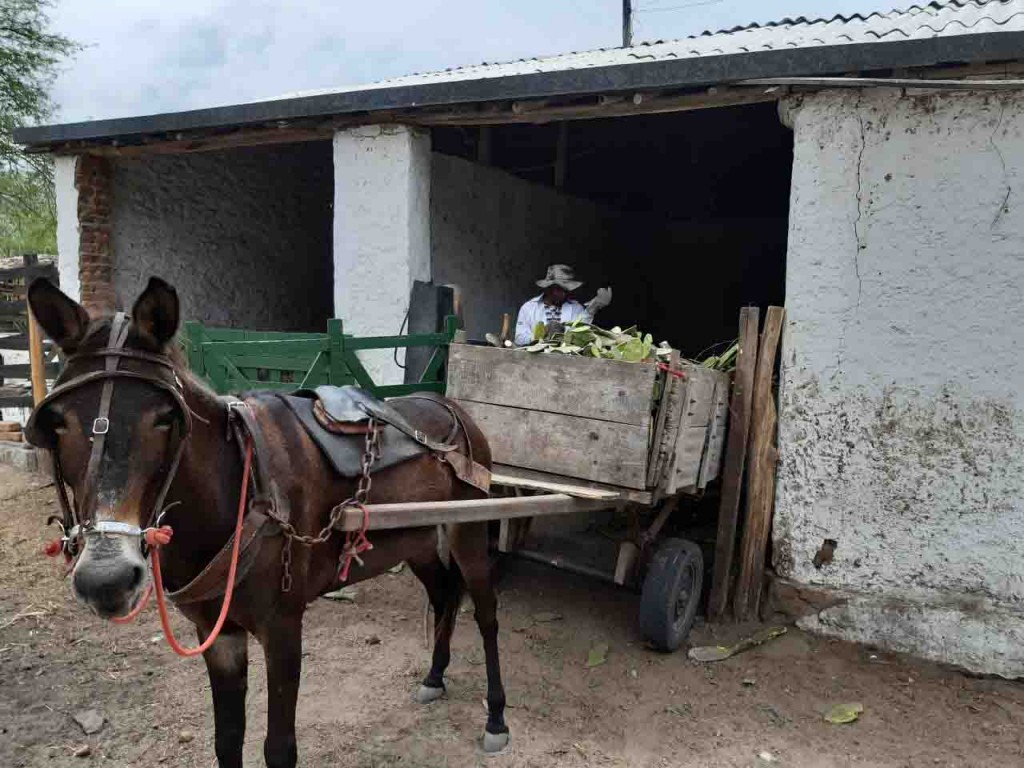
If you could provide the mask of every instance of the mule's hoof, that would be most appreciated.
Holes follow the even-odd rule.
[[[490,754],[495,754],[504,750],[507,746],[510,740],[510,732],[493,734],[485,730],[483,741],[483,748],[485,753]]]
[[[417,702],[421,704],[428,704],[443,697],[446,691],[444,687],[432,687],[421,684],[416,696]]]

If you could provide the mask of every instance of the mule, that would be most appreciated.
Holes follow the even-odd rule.
[[[137,611],[148,581],[146,532],[167,524],[174,536],[159,552],[163,581],[172,593],[193,582],[233,538],[242,488],[248,488],[243,454],[232,441],[227,400],[215,395],[187,370],[174,340],[179,324],[179,300],[173,287],[153,277],[127,317],[91,319],[84,308],[45,280],[33,281],[27,297],[39,324],[66,355],[66,366],[52,395],[32,414],[30,438],[51,450],[61,495],[66,485],[74,496],[68,507],[80,525],[64,536],[74,595],[100,617],[113,620]],[[317,597],[339,587],[339,562],[346,560],[344,535],[330,532],[321,544],[289,546],[279,527],[260,530],[259,546],[238,583],[219,634],[203,654],[212,690],[216,754],[220,768],[242,766],[249,635],[256,637],[267,659],[268,721],[263,753],[268,768],[290,768],[297,764],[295,717],[302,656],[302,622],[305,609]],[[450,641],[464,590],[472,597],[486,660],[488,709],[483,742],[485,752],[500,751],[509,741],[499,657],[496,598],[490,574],[487,523],[447,525],[449,564],[439,556],[439,532],[435,526],[371,532],[373,547],[351,564],[347,585],[374,577],[404,561],[424,586],[434,613],[435,635],[431,665],[416,696],[421,703],[433,701],[445,693],[444,674],[450,659]],[[289,507],[296,534],[313,536],[324,527],[334,506],[356,494],[356,481],[338,475],[292,413],[276,395],[263,393],[245,399],[262,432],[264,446],[257,457],[280,499]],[[377,503],[480,498],[482,492],[459,481],[449,464],[427,454],[373,473],[370,502]],[[450,408],[460,417],[457,451],[490,468],[490,454],[484,434],[459,407],[440,398],[391,401],[402,415],[428,435],[444,435],[451,427]],[[205,598],[176,606],[195,626],[200,643],[210,638],[222,606],[222,589]],[[111,353],[113,331],[124,351]]]

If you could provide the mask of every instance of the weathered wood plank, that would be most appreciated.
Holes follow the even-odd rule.
[[[648,472],[647,483],[648,487],[656,487],[664,465],[665,455],[663,448],[663,442],[665,435],[667,418],[672,409],[670,405],[674,388],[682,384],[681,378],[674,374],[680,369],[680,353],[673,349],[668,364],[669,371],[665,373],[664,382],[659,402],[648,462]]]
[[[16,301],[6,301],[0,302],[0,317],[4,318],[21,317],[25,316],[27,306],[25,300],[18,300]]]
[[[776,429],[776,411],[772,388],[772,379],[785,311],[782,307],[769,307],[764,329],[760,341],[754,383],[748,463],[748,485],[746,515],[734,606],[734,612],[738,620],[751,620],[757,617],[761,598],[767,541],[770,530],[774,499],[774,479],[777,454],[775,441]]]
[[[695,487],[698,481],[708,430],[706,425],[699,426],[681,426],[677,440],[676,447],[674,476],[670,488],[670,492],[675,492],[684,488]]]
[[[517,488],[542,491],[550,493],[560,493],[576,497],[593,499],[614,501],[622,498],[622,494],[616,491],[597,489],[579,485],[522,478],[492,472],[491,480],[493,484],[502,485],[512,488]]]
[[[455,399],[534,410],[646,427],[650,424],[654,382],[657,370],[656,365],[551,354],[546,355],[471,345],[452,345],[449,355],[448,395]]]
[[[646,505],[653,503],[653,494],[647,491],[643,491],[614,486],[604,483],[567,477],[549,472],[535,470],[496,463],[492,467],[493,474],[518,480],[547,482],[558,484],[566,484],[576,488],[583,487],[616,494],[620,500]]]
[[[25,351],[29,351],[29,337],[27,333],[19,333],[7,336],[0,336],[0,350]],[[43,345],[44,351],[50,351],[54,346],[51,341],[44,340]]]
[[[730,593],[740,499],[745,469],[758,338],[759,307],[745,307],[740,310],[739,335],[739,351],[733,384],[725,459],[723,469],[712,583],[708,606],[709,618],[718,619],[725,615]]]
[[[686,402],[686,412],[682,422],[687,427],[705,426],[710,423],[714,397],[714,392],[716,385],[716,372],[699,365],[689,365],[685,369],[689,383]]]
[[[12,364],[8,365],[0,365],[0,378],[21,379],[30,380],[32,375],[32,368],[31,364]],[[55,364],[45,365],[45,375],[49,378],[55,378],[59,372],[59,366]]]
[[[561,514],[602,509],[608,506],[608,501],[575,498],[564,494],[546,494],[535,496],[446,501],[412,502],[367,505],[371,530],[430,526],[439,524],[519,518]],[[338,527],[344,531],[360,531],[363,523],[363,512],[358,509],[348,509],[343,514]]]
[[[578,417],[460,400],[463,406],[488,438],[495,462],[637,489],[645,489],[647,459],[648,427]]]
[[[705,489],[708,483],[720,475],[722,460],[722,456],[728,420],[728,404],[730,388],[730,380],[728,374],[718,373],[714,395],[705,454],[702,461],[698,483],[698,488]]]

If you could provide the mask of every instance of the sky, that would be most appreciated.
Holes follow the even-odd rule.
[[[51,16],[52,28],[86,46],[61,72],[55,85],[56,119],[65,122],[165,112],[250,101],[298,91],[361,84],[402,75],[466,65],[620,45],[622,0],[277,0],[56,0]],[[800,15],[819,16],[888,10],[914,0],[635,0],[635,41],[679,38],[700,32]]]

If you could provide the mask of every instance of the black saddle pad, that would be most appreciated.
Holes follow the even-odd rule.
[[[365,437],[361,435],[339,435],[328,431],[321,426],[314,416],[313,409],[315,400],[307,394],[303,396],[287,395],[278,395],[296,415],[307,432],[316,443],[337,472],[345,478],[358,477],[361,473],[361,461],[365,448]],[[388,423],[380,431],[381,455],[370,471],[376,472],[420,456],[428,452],[428,448]]]

